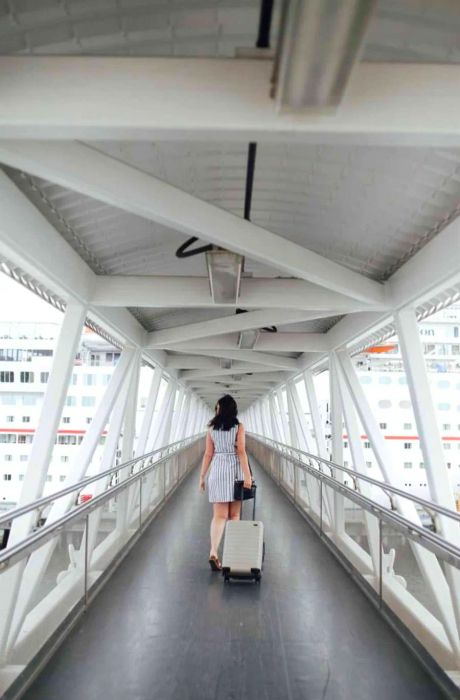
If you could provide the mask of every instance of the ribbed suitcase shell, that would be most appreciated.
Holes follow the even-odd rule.
[[[228,521],[226,525],[222,564],[224,576],[237,577],[247,577],[260,578],[260,573],[262,569],[263,557],[264,529],[262,521],[246,520],[241,520],[237,521]]]

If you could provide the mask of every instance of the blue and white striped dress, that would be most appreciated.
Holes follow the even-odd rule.
[[[209,501],[212,503],[216,502],[221,503],[230,502],[234,500],[234,483],[235,479],[245,479],[241,468],[235,445],[238,427],[238,424],[227,431],[211,429],[210,436],[213,441],[215,451],[211,462],[208,480],[208,491]]]

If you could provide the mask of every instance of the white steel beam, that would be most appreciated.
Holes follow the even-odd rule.
[[[273,437],[274,441],[283,442],[282,429],[280,422],[279,415],[275,401],[274,393],[270,393],[268,398],[270,410],[270,414],[272,422]]]
[[[424,354],[420,338],[418,325],[413,308],[408,308],[397,313],[395,317],[397,325],[398,336],[414,414],[417,425],[421,449],[425,464],[431,497],[434,501],[447,508],[455,511],[455,502],[447,468],[440,434],[427,374]],[[452,523],[456,533],[454,540],[458,540],[458,527]],[[449,539],[447,531],[442,534]]]
[[[176,139],[182,141],[204,140],[221,142],[278,141],[327,143],[338,144],[460,146],[458,78],[458,66],[445,64],[359,63],[356,67],[339,110],[334,114],[276,112],[269,90],[273,68],[272,61],[189,58],[166,58],[5,56],[0,58],[0,92],[2,99],[0,138],[93,139],[152,141]],[[426,109],[426,95],[431,95],[430,110]],[[122,99],[128,93],[132,99]]]
[[[179,428],[181,423],[182,414],[184,410],[186,401],[186,394],[185,390],[182,385],[179,389],[179,394],[174,415],[174,425],[171,432],[171,443],[177,442],[179,438],[177,437]]]
[[[324,435],[324,426],[322,425],[314,382],[311,372],[306,371],[303,375],[307,399],[309,404],[315,436],[315,440],[317,447],[317,454],[324,459],[328,459],[326,441]]]
[[[172,427],[172,423],[174,414],[174,410],[177,397],[177,385],[172,379],[171,381],[172,387],[170,403],[170,407],[167,413],[167,418],[165,422],[163,434],[161,437],[161,441],[160,446],[165,446],[170,443],[170,439]]]
[[[326,333],[306,333],[300,332],[296,333],[283,331],[276,333],[260,333],[254,346],[254,350],[260,351],[277,352],[325,352],[329,347],[328,337]]]
[[[348,388],[341,376],[337,358],[333,353],[333,362],[335,367],[343,412],[348,435],[348,440],[352,457],[352,468],[357,472],[365,473],[367,469],[363,447],[361,440],[361,433],[356,413],[349,394]],[[372,561],[374,576],[377,577],[379,570],[379,544],[378,523],[377,518],[365,511],[363,511],[368,541],[369,550]],[[358,479],[359,491],[369,498],[372,497],[371,490],[367,482]]]
[[[136,423],[139,383],[139,378],[141,358],[141,351],[137,348],[132,360],[130,372],[128,393],[123,424],[123,431],[121,453],[121,463],[127,462],[133,459],[134,455],[134,446],[136,434]],[[120,534],[124,532],[129,521],[128,513],[137,484],[121,494],[117,501],[116,527]],[[120,469],[118,478],[120,482],[129,477],[130,473],[130,467]]]
[[[349,355],[345,352],[336,353],[340,370],[343,376],[367,436],[371,444],[385,482],[398,487],[394,462],[388,450],[382,433],[354,369]],[[459,644],[458,631],[454,621],[455,596],[451,596],[443,571],[435,555],[410,541],[410,545],[424,579],[436,604],[439,617],[442,621],[446,632],[455,654],[459,656]],[[394,500],[398,512],[404,517],[420,526],[420,518],[413,502],[397,497]]]
[[[401,309],[407,306],[419,304],[433,296],[440,291],[460,282],[460,216],[458,216],[397,271],[392,276],[388,282],[388,295],[391,300],[391,306],[396,309]]]
[[[259,365],[238,362],[233,365],[232,369],[198,370],[185,370],[180,373],[180,378],[183,380],[206,379],[209,377],[222,377],[248,373],[255,374],[262,374],[264,378],[273,377],[275,373],[267,372],[267,368]],[[281,380],[287,372],[280,370],[275,377],[275,379]]]
[[[420,445],[425,465],[431,498],[441,505],[452,510],[456,509],[454,496],[448,473],[434,406],[427,375],[425,360],[414,309],[407,308],[398,312],[395,316],[403,361],[413,410],[417,426]],[[460,573],[451,566],[446,566],[446,575],[453,599],[457,628],[460,629]],[[439,515],[439,530],[446,539],[458,546],[460,539],[458,525],[452,520]]]
[[[75,143],[3,141],[0,145],[0,161],[135,214],[160,223],[190,236],[195,236],[226,248],[231,244],[231,250],[272,266],[276,260],[276,268],[293,276],[313,283],[365,303],[383,304],[385,300],[384,286],[318,254],[218,207],[197,198],[171,185],[83,144]]]
[[[213,357],[218,357],[217,350],[215,355],[206,356],[200,356],[197,350],[197,354],[192,354],[188,355],[184,354],[178,355],[169,355],[167,361],[167,367],[185,370],[186,369],[213,369],[220,368],[221,366],[220,362]]]
[[[291,440],[290,444],[295,447],[307,452],[312,452],[307,433],[303,414],[295,387],[292,382],[287,382],[286,387],[288,408],[290,435]]]
[[[128,372],[117,397],[110,419],[109,431],[107,435],[103,453],[99,466],[99,471],[102,472],[114,466],[115,462],[116,453],[121,433],[127,405],[131,377]],[[88,532],[83,535],[79,551],[79,566],[83,569],[85,561],[85,556],[87,556],[89,562],[91,562],[93,550],[98,544],[99,525],[103,512],[103,508],[99,508],[90,513],[88,519]],[[92,494],[93,498],[104,492],[110,483],[110,477],[95,482],[92,486],[93,492]],[[87,533],[88,538],[87,553],[85,553],[83,544]]]
[[[158,395],[162,374],[162,370],[160,366],[156,366],[153,372],[150,387],[140,431],[138,440],[136,446],[136,456],[142,456],[146,451],[148,438],[151,431],[153,417]]]
[[[329,290],[301,279],[281,278],[242,278],[239,296],[235,303],[220,304],[213,301],[210,291],[208,278],[173,276],[163,276],[101,275],[97,277],[91,299],[92,305],[105,307],[182,308],[227,308],[232,306],[250,309],[277,308],[286,308],[313,311],[320,310],[338,314],[369,309],[369,305]],[[382,308],[384,304],[376,304],[376,308]]]
[[[185,325],[167,329],[149,332],[146,347],[169,347],[174,350],[174,343],[183,343],[188,341],[231,332],[255,329],[269,325],[279,325],[306,321],[318,318],[317,314],[313,313],[275,309],[267,309],[260,311],[252,311]]]
[[[96,410],[95,416],[90,424],[67,475],[66,485],[70,485],[78,482],[84,477],[99,440],[101,434],[107,422],[132,361],[135,350],[125,348],[122,353],[116,366],[107,389]],[[8,650],[12,648],[21,629],[33,595],[42,578],[58,540],[51,540],[38,550],[32,553],[28,561],[23,574],[17,599],[8,642]],[[72,506],[74,502],[74,494],[70,494],[54,502],[47,517],[47,523],[50,524],[66,513]]]
[[[0,171],[0,209],[2,213],[0,220],[0,254],[29,274],[46,288],[68,303],[79,303],[87,307],[89,316],[121,341],[140,347],[145,344],[146,332],[135,318],[125,309],[93,307],[89,301],[97,277],[89,267],[10,179],[6,174]],[[166,355],[160,351],[145,351],[145,355],[164,365]]]
[[[196,357],[194,361],[198,361],[196,368],[208,366],[212,368],[216,366],[221,366],[219,362],[206,364],[206,358],[224,358],[233,360],[259,364],[270,367],[274,369],[281,369],[294,371],[298,369],[297,359],[293,358],[285,357],[278,355],[272,355],[254,350],[245,350],[238,349],[234,350],[198,351],[203,357]],[[193,358],[185,356],[183,360],[181,356],[172,356],[168,361],[168,366],[178,367],[182,369],[189,368],[186,364],[182,365],[181,362],[189,363],[193,366]]]
[[[329,339],[327,333],[311,333],[278,331],[278,333],[261,332],[256,339],[253,350],[269,352],[326,352],[329,347]],[[221,357],[220,350],[227,350],[234,351],[239,349],[238,343],[239,333],[234,332],[175,343],[168,342],[155,344],[155,348],[168,349],[174,351],[186,353],[201,353],[205,351],[216,351]]]
[[[399,269],[388,281],[385,286],[392,311],[378,312],[360,312],[346,316],[326,333],[330,350],[341,350],[349,344],[377,330],[391,321],[395,310],[403,309],[410,305],[414,307],[432,297],[441,291],[459,283],[460,275],[458,260],[460,256],[460,217],[457,217]],[[307,357],[299,359],[305,368],[310,367],[322,358]]]
[[[32,445],[23,487],[19,496],[18,506],[22,506],[39,498],[42,494],[45,481],[74,363],[77,348],[81,337],[86,311],[84,306],[76,304],[67,307],[54,354],[53,361],[37,428]],[[15,607],[14,603],[26,562],[25,560],[0,576],[0,659],[4,656],[10,627]],[[22,540],[29,534],[36,518],[36,513],[32,512],[13,521],[8,544],[9,548]]]
[[[231,350],[238,349],[238,343],[239,335],[238,331],[233,333],[224,333],[220,335],[214,335],[207,337],[171,344],[159,345],[156,347],[168,349],[169,348],[174,351],[187,353],[187,352],[203,350],[213,350],[226,349]]]
[[[279,412],[283,429],[283,434],[284,438],[283,442],[286,444],[290,444],[290,434],[288,421],[286,412],[286,408],[284,404],[282,390],[279,386],[276,392],[276,396],[279,408]]]
[[[189,414],[190,403],[191,399],[191,395],[190,391],[186,391],[184,395],[184,399],[183,408],[178,422],[177,431],[174,438],[176,440],[182,440],[185,436],[185,429]]]
[[[329,359],[330,414],[331,450],[331,461],[339,465],[343,465],[343,415],[341,397],[340,395],[338,374],[334,354],[330,352]],[[334,530],[334,534],[338,542],[344,536],[345,532],[344,503],[344,499],[342,495],[334,490],[334,518],[333,522]],[[344,473],[340,470],[335,470],[334,477],[336,480],[343,483],[344,479]]]

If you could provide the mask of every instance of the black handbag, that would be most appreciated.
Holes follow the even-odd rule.
[[[256,495],[256,489],[257,487],[254,481],[252,474],[252,470],[250,465],[248,462],[249,469],[251,474],[252,484],[251,488],[244,488],[244,480],[235,479],[234,486],[234,501],[242,501],[246,500],[255,499]]]
[[[240,501],[254,499],[256,496],[256,491],[257,487],[254,481],[252,482],[252,486],[249,488],[244,487],[244,480],[238,480],[236,479],[234,483],[234,501]]]

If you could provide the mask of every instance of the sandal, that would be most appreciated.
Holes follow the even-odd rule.
[[[218,558],[214,555],[211,555],[209,559],[209,563],[212,570],[218,572],[222,570],[222,566],[221,563]]]

